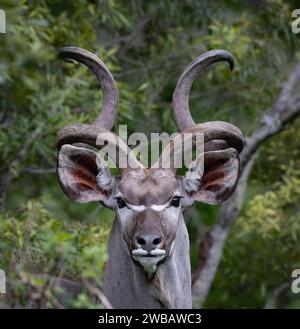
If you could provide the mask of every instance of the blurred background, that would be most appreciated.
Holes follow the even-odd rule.
[[[297,1],[272,0],[252,1],[227,0],[223,1],[189,0],[185,1],[99,0],[60,1],[56,0],[8,1],[3,0],[0,7],[6,12],[6,33],[0,35],[0,268],[5,270],[8,278],[8,294],[0,296],[0,307],[103,307],[94,303],[91,289],[87,286],[77,299],[61,304],[51,292],[49,279],[35,275],[41,273],[101,285],[101,277],[106,257],[106,244],[114,213],[98,204],[75,204],[66,197],[59,186],[56,174],[56,135],[64,125],[79,122],[93,122],[101,107],[101,93],[96,79],[84,66],[67,64],[56,57],[60,47],[73,45],[87,49],[97,54],[108,66],[117,82],[120,93],[120,104],[117,124],[128,124],[129,133],[136,131],[173,133],[177,130],[172,114],[171,101],[176,82],[183,69],[191,60],[207,50],[222,49],[230,51],[236,58],[236,69],[231,73],[225,64],[219,64],[204,74],[194,83],[190,99],[190,105],[195,122],[223,120],[237,125],[246,136],[251,136],[262,126],[271,123],[284,84],[296,70],[300,57],[300,34],[293,34],[291,27],[293,9],[300,7]],[[200,305],[206,308],[300,308],[300,295],[291,293],[290,285],[292,269],[300,268],[300,120],[296,111],[282,125],[259,143],[246,188],[241,210],[228,230],[228,235],[220,261]],[[191,260],[195,279],[200,270],[203,259],[203,238],[215,224],[221,207],[197,204],[185,214],[191,241]],[[298,85],[294,80],[293,91],[283,100],[288,112],[291,99],[296,99],[300,83],[300,77]],[[195,307],[200,306],[195,296]]]

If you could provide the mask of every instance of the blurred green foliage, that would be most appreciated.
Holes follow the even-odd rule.
[[[101,285],[101,278],[106,258],[106,248],[109,226],[75,221],[70,223],[57,219],[45,208],[40,200],[31,199],[21,208],[16,216],[3,212],[0,217],[0,229],[1,233],[0,248],[0,268],[5,269],[9,279],[8,297],[1,296],[3,301],[2,307],[29,307],[33,301],[38,305],[47,301],[45,307],[57,307],[57,302],[51,292],[49,279],[46,274],[60,278],[68,278],[75,282],[81,282],[82,278],[91,280],[96,284]],[[68,301],[68,307],[80,306],[93,307],[97,306],[87,291],[83,290],[77,299]]]
[[[190,104],[195,121],[225,120],[237,125],[246,134],[250,134],[258,125],[261,117],[272,105],[282,83],[299,57],[299,35],[291,34],[291,11],[298,6],[296,1],[273,0],[251,1],[226,0],[222,1],[195,0],[181,1],[99,0],[61,1],[55,0],[5,1],[0,3],[7,15],[7,33],[0,36],[0,179],[13,175],[6,189],[6,197],[0,221],[0,268],[5,268],[14,282],[11,300],[3,303],[9,307],[27,306],[29,296],[45,284],[36,274],[60,275],[75,280],[86,278],[101,285],[108,231],[114,216],[112,212],[97,204],[79,205],[72,203],[61,191],[55,174],[56,158],[56,136],[60,128],[73,122],[92,122],[101,109],[101,95],[97,81],[85,67],[67,64],[56,58],[59,47],[71,45],[82,47],[94,52],[106,63],[116,79],[120,92],[120,105],[118,123],[127,124],[129,131],[158,132],[165,131],[173,133],[176,129],[171,110],[172,93],[184,65],[203,52],[211,49],[222,48],[231,51],[236,58],[236,69],[231,73],[223,63],[208,72],[194,84],[190,99]],[[275,288],[288,281],[292,270],[299,266],[299,173],[300,167],[299,146],[300,130],[298,119],[293,125],[265,145],[255,165],[246,194],[246,201],[240,218],[230,235],[218,274],[207,301],[206,307],[264,307]],[[197,204],[193,211],[186,214],[191,237],[191,254],[193,268],[195,264],[199,237],[213,223],[218,207]],[[88,292],[84,292],[70,307],[94,307]],[[29,262],[11,256],[18,250],[23,253],[30,249],[34,255]],[[296,295],[280,306],[297,305]],[[53,298],[47,298],[48,307],[56,307]]]
[[[282,168],[285,172],[281,179],[272,185],[269,190],[261,194],[257,194],[245,207],[244,212],[240,217],[229,237],[212,292],[207,301],[207,306],[236,308],[241,307],[265,307],[272,296],[272,292],[282,284],[287,283],[286,299],[275,301],[278,307],[291,307],[300,306],[300,297],[292,296],[290,290],[291,273],[296,268],[300,267],[300,255],[298,246],[300,237],[300,211],[299,207],[300,193],[300,173],[299,166],[296,170],[294,163]]]

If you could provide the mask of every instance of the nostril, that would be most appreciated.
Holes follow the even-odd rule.
[[[145,239],[141,237],[137,237],[137,239],[136,240],[139,245],[145,245],[146,243]]]
[[[157,245],[161,243],[162,240],[161,237],[156,237],[153,241],[153,245]]]
[[[144,235],[139,235],[135,237],[135,244],[137,248],[141,248],[150,252],[154,249],[158,248],[162,241],[162,237],[160,235],[156,235],[146,234]]]

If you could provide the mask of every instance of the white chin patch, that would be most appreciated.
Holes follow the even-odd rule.
[[[152,256],[153,257],[146,256],[148,255],[147,251],[146,251],[142,249],[136,249],[132,251],[132,255],[135,260],[138,261],[143,268],[145,272],[149,275],[153,274],[156,271],[157,267],[157,263],[159,262],[165,257],[166,251],[162,249],[155,249],[150,252],[150,256]]]

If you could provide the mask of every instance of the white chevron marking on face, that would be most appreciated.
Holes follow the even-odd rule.
[[[127,203],[127,206],[131,209],[137,212],[141,212],[145,210],[147,208],[143,205],[134,205]]]
[[[155,211],[162,211],[168,207],[169,206],[169,202],[166,203],[162,205],[155,205],[155,204],[145,207],[147,206],[141,205],[134,205],[127,203],[127,206],[132,210],[137,212],[141,212],[148,208],[150,208],[154,210]]]
[[[139,205],[134,205],[127,202],[127,207],[134,211],[139,212],[143,212],[145,209],[150,208],[154,210],[155,211],[159,212],[164,210],[170,206],[170,201],[169,201],[164,204],[158,204],[160,205],[155,204],[149,205],[151,206]]]
[[[152,205],[149,207],[155,211],[163,211],[169,204],[169,202],[166,203],[162,205]]]

